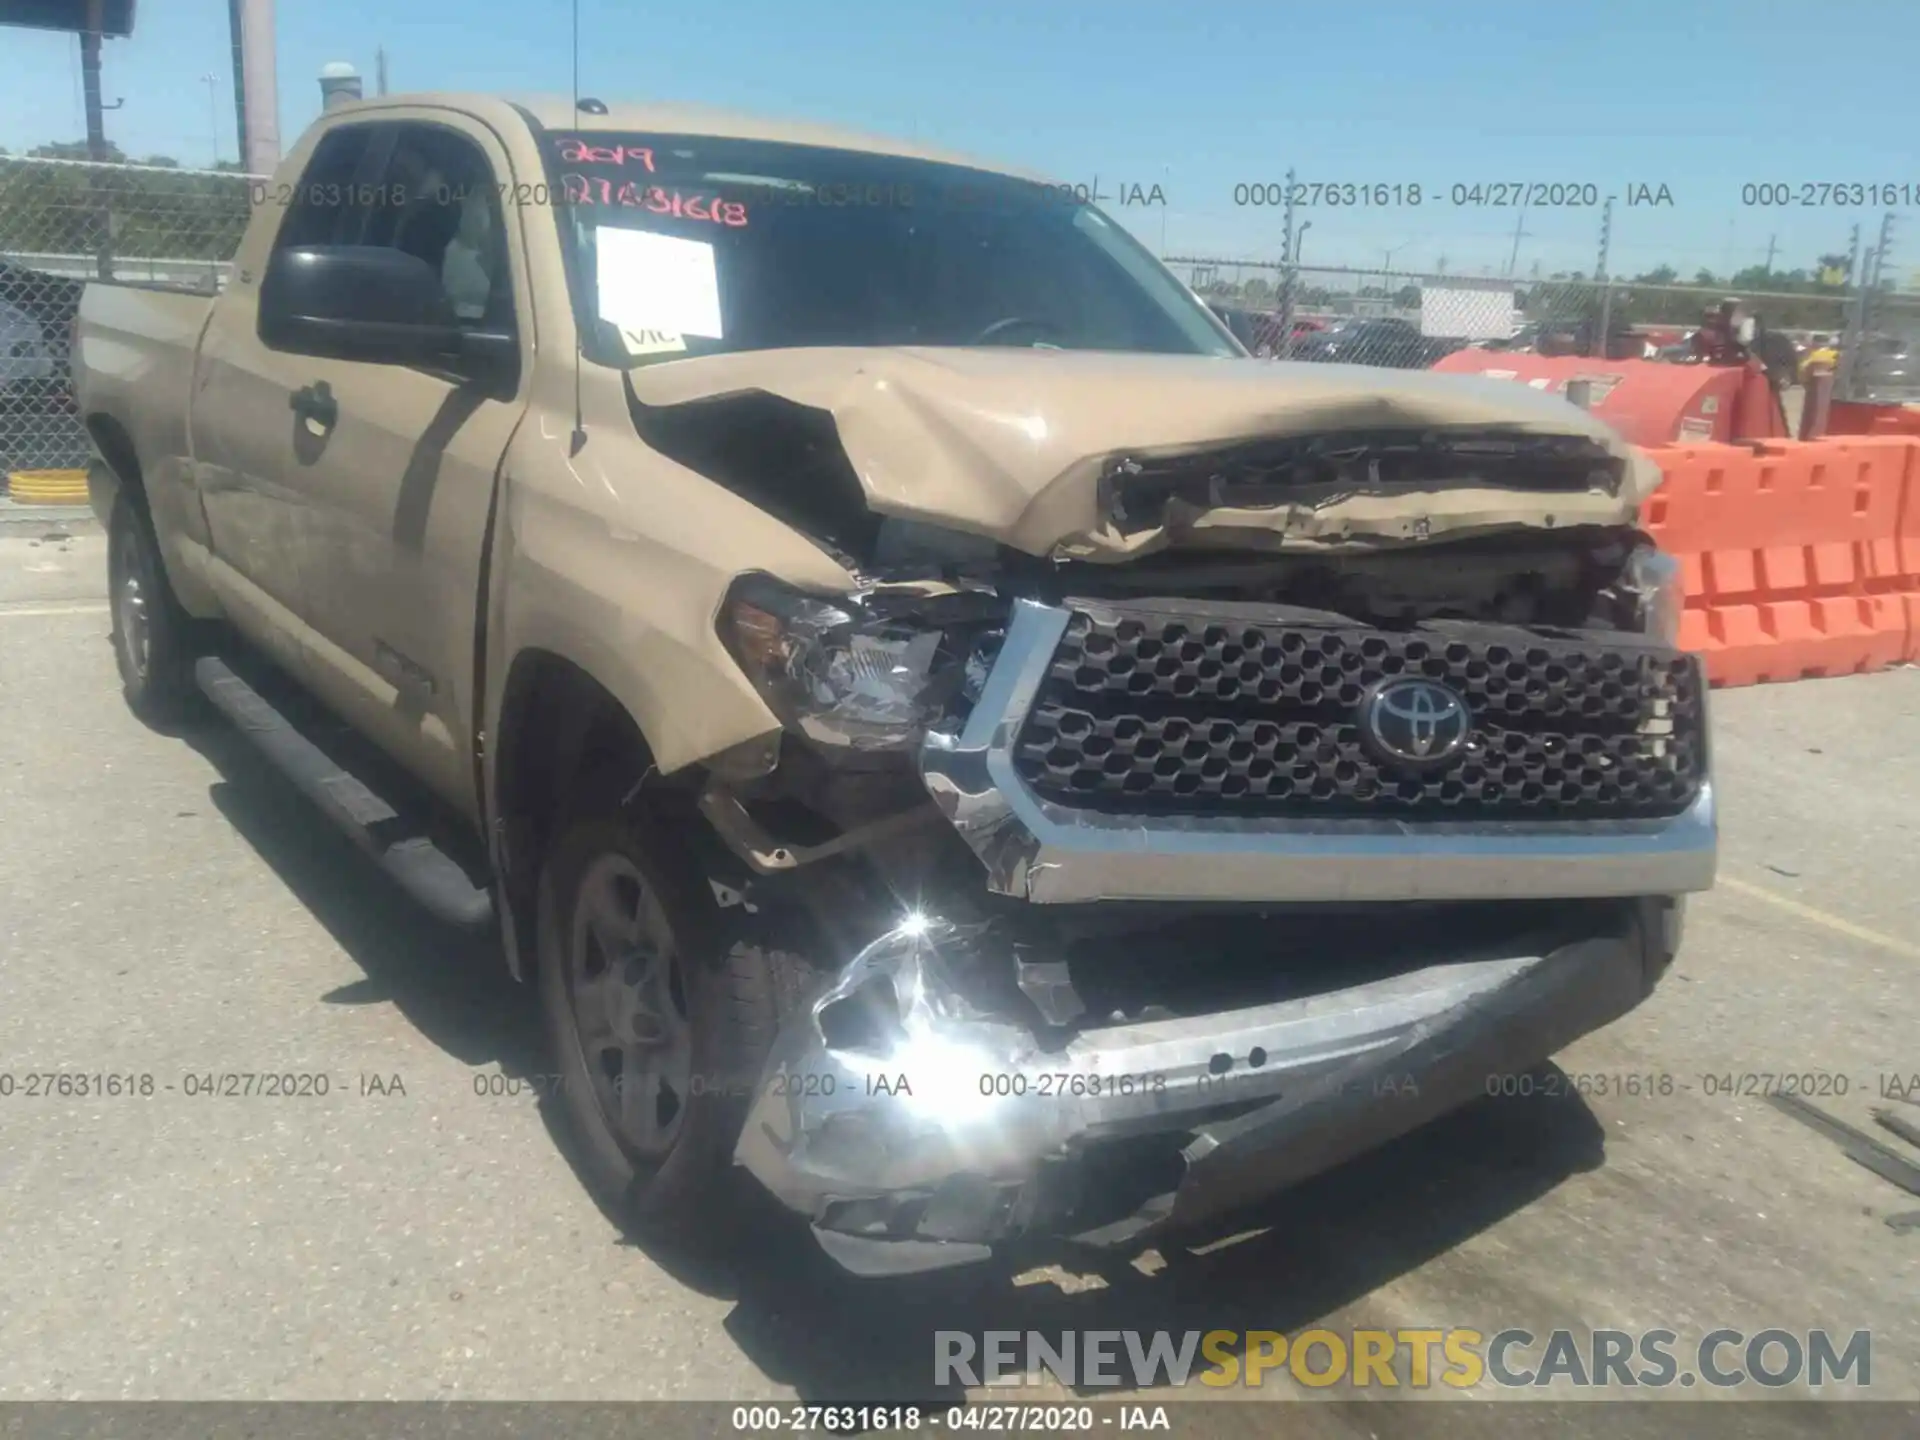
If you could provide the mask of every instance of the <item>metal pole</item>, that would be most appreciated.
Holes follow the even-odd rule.
[[[1506,276],[1512,276],[1517,263],[1518,252],[1523,235],[1524,207],[1517,214],[1512,250],[1506,270]]]
[[[208,88],[209,108],[210,143],[213,167],[217,168],[221,161],[221,149],[219,139],[216,80],[212,74],[203,74],[201,80]]]
[[[107,161],[101,86],[102,9],[104,0],[87,0],[87,28],[80,37],[85,118],[89,159],[97,166]],[[95,227],[95,262],[98,278],[111,280],[113,271],[112,218],[100,170],[89,170],[89,188]]]
[[[277,167],[280,159],[276,65],[276,50],[273,0],[239,0],[245,83],[244,103],[248,141],[244,159],[248,172],[259,175],[271,175]]]
[[[1834,393],[1847,400],[1866,398],[1855,394],[1853,383],[1856,373],[1855,358],[1871,334],[1875,321],[1877,292],[1891,244],[1895,214],[1891,211],[1884,213],[1877,245],[1862,257],[1861,269],[1847,331],[1843,343]]]
[[[1160,253],[1163,258],[1166,254],[1168,247],[1168,237],[1167,233],[1169,213],[1169,203],[1163,190]],[[1166,188],[1170,191],[1170,165],[1163,165],[1163,177],[1167,182]]]
[[[1861,260],[1859,276],[1849,276],[1855,283],[1843,329],[1834,389],[1842,399],[1854,399],[1852,384],[1856,356],[1864,334],[1866,303],[1866,276],[1872,265],[1872,253],[1868,252]]]
[[[383,46],[376,49],[376,95],[383,96],[388,95],[388,81],[387,56]],[[1165,248],[1164,241],[1164,217],[1163,220],[1163,253]]]
[[[230,37],[236,123],[236,153],[243,171],[249,167],[250,153],[245,58],[243,0],[229,0]]]
[[[1277,358],[1284,360],[1290,358],[1291,352],[1298,266],[1296,248],[1294,191],[1295,187],[1295,171],[1290,168],[1285,177],[1285,194],[1282,293],[1279,317],[1280,332],[1277,345]]]
[[[1823,368],[1810,373],[1806,380],[1800,428],[1798,438],[1802,440],[1818,439],[1826,434],[1835,377],[1832,371]]]
[[[1609,263],[1611,220],[1613,200],[1610,196],[1603,207],[1598,265],[1598,277],[1602,286],[1602,295],[1599,322],[1598,349],[1599,358],[1606,359],[1610,331],[1612,296],[1608,267]]]

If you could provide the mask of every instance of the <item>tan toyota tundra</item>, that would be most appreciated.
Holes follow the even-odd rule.
[[[585,1178],[643,1233],[705,1240],[741,1166],[857,1273],[955,1265],[1031,1239],[1111,1246],[1216,1219],[1501,1086],[1645,998],[1673,959],[1684,895],[1712,884],[1717,843],[1701,668],[1677,649],[1677,571],[1636,526],[1654,465],[1566,400],[1501,381],[1251,359],[1196,296],[1098,208],[1031,177],[902,142],[682,108],[423,94],[331,110],[254,196],[253,219],[217,298],[95,283],[83,295],[75,371],[109,543],[114,643],[128,702],[156,724],[224,714],[402,887],[452,923],[497,927],[511,971],[536,989]]]

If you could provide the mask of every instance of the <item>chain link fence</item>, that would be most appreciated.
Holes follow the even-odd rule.
[[[1920,349],[1920,295],[1895,293],[1888,278],[1894,275],[1894,216],[1889,215],[1881,228],[1878,241],[1865,255],[1862,266],[1862,283],[1848,320],[1847,341],[1836,380],[1836,394],[1842,398],[1871,403],[1920,403],[1920,364],[1916,364],[1916,351]]]
[[[1276,358],[1417,368],[1465,346],[1579,355],[1679,360],[1690,354],[1691,335],[1730,293],[1721,288],[1617,281],[1512,279],[1333,267],[1301,267],[1291,272],[1276,262],[1175,257],[1168,261],[1257,354]],[[1887,381],[1912,378],[1900,338],[1920,330],[1920,297],[1877,288],[1868,296],[1836,286],[1825,293],[1744,290],[1737,296],[1764,329],[1782,334],[1803,352],[1821,341],[1841,338],[1862,311],[1859,373]],[[1881,351],[1894,359],[1878,364],[1870,358]]]
[[[215,291],[224,281],[227,265],[244,232],[257,180],[244,174],[170,167],[0,156],[0,484],[13,472],[76,468],[86,464],[87,446],[76,413],[70,375],[70,343],[82,288],[91,278]]]
[[[239,172],[0,155],[0,483],[11,472],[84,466],[87,448],[74,406],[68,350],[82,286],[91,278],[217,291],[265,181]],[[1683,359],[1694,329],[1727,295],[1720,289],[1619,280],[1514,279],[1330,266],[1289,268],[1276,261],[1175,256],[1167,259],[1257,355],[1419,369],[1464,346],[1623,358]],[[1783,333],[1804,351],[1829,336],[1840,339],[1839,397],[1885,402],[1920,402],[1920,371],[1912,359],[1920,334],[1920,295],[1893,292],[1890,221],[1860,267],[1859,284],[1806,293],[1744,291],[1739,297],[1767,330]]]

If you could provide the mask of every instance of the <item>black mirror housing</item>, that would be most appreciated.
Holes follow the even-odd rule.
[[[381,246],[330,245],[286,248],[273,254],[260,288],[258,325],[262,344],[284,352],[366,363],[429,367],[475,379],[499,379],[502,364],[510,359],[517,370],[518,350],[510,336],[468,331],[459,326],[433,268],[415,255]]]

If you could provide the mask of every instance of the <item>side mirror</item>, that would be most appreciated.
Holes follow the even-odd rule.
[[[412,254],[379,246],[332,245],[288,248],[273,254],[262,282],[259,303],[259,332],[265,346],[285,352],[367,363],[428,367],[472,379],[499,379],[518,364],[518,346],[512,334],[467,330],[458,325],[433,267]]]

